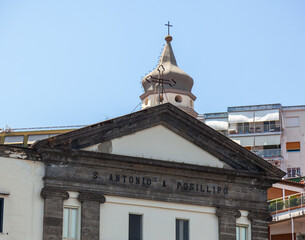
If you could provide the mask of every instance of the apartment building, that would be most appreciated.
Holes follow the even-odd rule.
[[[283,180],[279,183],[273,184],[273,187],[268,189],[268,207],[269,213],[273,219],[268,223],[269,232],[269,240],[297,240],[305,238],[305,187],[304,183],[294,182],[299,179],[291,179],[287,180]]]
[[[29,147],[37,141],[45,139],[56,136],[57,135],[69,132],[85,126],[86,125],[76,125],[72,126],[64,126],[48,127],[26,128],[19,128],[13,129],[9,128],[5,129],[0,129],[0,144],[10,145],[17,146]]]
[[[199,115],[198,119],[204,122],[211,127],[227,136],[234,141],[249,150],[276,166],[287,173],[286,178],[296,177],[305,175],[305,153],[304,149],[305,143],[305,105],[297,106],[283,106],[280,104],[266,104],[262,105],[241,106],[233,107],[228,107],[227,112],[215,113],[208,113]]]

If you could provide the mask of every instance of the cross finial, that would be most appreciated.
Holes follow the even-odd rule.
[[[171,25],[170,26],[170,22],[169,20],[167,24],[164,25],[168,27],[168,35],[170,35],[170,27],[174,27]]]

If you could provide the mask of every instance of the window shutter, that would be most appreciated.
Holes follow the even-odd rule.
[[[300,150],[300,142],[287,142],[286,145],[286,150],[289,151],[289,150],[292,151],[296,150]]]

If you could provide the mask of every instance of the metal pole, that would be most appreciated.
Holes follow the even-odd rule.
[[[283,187],[282,191],[283,197],[283,209],[287,208],[286,207],[285,202],[285,190]]]
[[[292,216],[291,219],[291,227],[292,231],[291,229],[292,233],[292,240],[294,240],[294,221]]]

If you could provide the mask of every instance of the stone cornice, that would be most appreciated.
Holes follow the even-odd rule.
[[[92,201],[101,203],[102,204],[106,202],[106,199],[103,194],[92,192],[80,192],[77,198],[80,202],[88,201]]]
[[[58,188],[44,187],[41,192],[40,194],[42,198],[46,199],[47,198],[54,197],[58,197],[64,199],[62,200],[66,200],[70,197],[69,196],[68,192],[62,189]]]
[[[233,217],[237,218],[241,217],[241,212],[239,210],[231,208],[223,207],[218,207],[216,211],[216,216],[220,217],[225,216],[235,216]]]
[[[22,160],[27,160],[38,161],[40,160],[38,155],[37,155],[35,150],[30,148],[23,147],[17,146],[13,146],[0,144],[0,157],[11,158]]]
[[[272,216],[271,216],[266,212],[256,212],[250,211],[248,214],[247,218],[251,221],[256,220],[270,221],[272,220]]]

